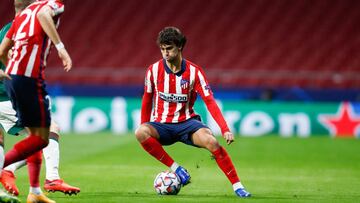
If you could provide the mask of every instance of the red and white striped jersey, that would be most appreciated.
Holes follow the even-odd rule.
[[[216,103],[207,80],[201,67],[189,61],[185,60],[182,61],[181,70],[177,73],[173,73],[166,64],[165,60],[162,59],[152,65],[148,68],[146,73],[144,95],[142,105],[141,123],[150,121],[150,116],[152,121],[163,123],[177,123],[185,121],[195,116],[197,116],[193,109],[193,106],[199,93],[208,109],[220,127],[223,133],[229,130],[227,125]]]
[[[42,7],[46,5],[53,9],[55,15],[54,19],[57,26],[59,21],[58,17],[64,10],[64,4],[57,0],[47,0],[43,1],[37,1],[33,3],[16,16],[9,31],[8,32],[6,37],[14,41],[14,45],[12,49],[12,54],[10,59],[7,64],[6,73],[16,75],[22,75],[28,77],[39,78],[44,79],[44,70],[46,66],[46,60],[50,50],[51,42],[42,28],[37,18],[37,14]]]

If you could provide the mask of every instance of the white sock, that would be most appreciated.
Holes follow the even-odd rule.
[[[19,161],[5,167],[4,170],[10,171],[14,173],[16,170],[26,165],[26,161],[24,160],[20,160],[22,161]]]
[[[171,170],[175,172],[176,170],[179,166],[175,161],[171,166],[170,165]]]
[[[40,187],[30,187],[30,193],[37,194],[35,195],[39,195],[43,192],[42,191]]]
[[[3,168],[5,157],[4,153],[4,149],[3,146],[0,145],[0,176]]]
[[[233,186],[233,190],[236,191],[237,189],[244,188],[244,186],[240,183],[242,182],[236,182],[238,183],[234,183]]]
[[[47,180],[51,180],[60,179],[59,172],[59,155],[60,157],[59,150],[59,143],[56,141],[52,139],[49,139],[49,143],[48,146],[43,149],[43,153],[45,158],[46,172],[46,178]]]

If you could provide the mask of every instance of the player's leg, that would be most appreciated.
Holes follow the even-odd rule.
[[[44,186],[46,190],[51,191],[60,191],[68,194],[72,194],[80,192],[79,188],[69,185],[60,179],[58,170],[59,166],[59,146],[58,142],[59,138],[59,127],[55,122],[51,122],[50,129],[49,141],[49,145],[43,149],[44,154],[45,158],[46,168],[46,180]],[[21,135],[30,134],[27,130],[17,124],[16,110],[15,112],[10,101],[0,102],[0,123],[8,134],[15,135]],[[16,178],[14,174],[15,171],[25,165],[27,161],[23,160],[12,164],[4,168],[2,175],[1,182],[5,188],[8,192],[17,196],[19,193],[19,191],[15,184]]]
[[[0,123],[0,172],[1,176],[3,175],[2,171],[5,159],[4,150],[4,133],[2,125]],[[1,189],[0,190],[0,202],[8,203],[6,202],[20,203],[20,201],[15,197],[6,193]]]
[[[30,193],[32,193],[38,195],[42,193],[41,189],[40,188],[39,177],[40,179],[40,173],[42,161],[42,155],[41,151],[42,150],[38,151],[33,154],[26,159],[28,167],[29,180],[30,184]]]
[[[10,135],[18,135],[18,134],[26,132],[26,130],[22,127],[17,125],[17,122],[16,111],[13,109],[12,104],[10,101],[3,101],[1,102],[0,103],[0,126],[4,129],[0,133],[2,137],[5,132]],[[16,196],[20,193],[15,183],[16,179],[12,170],[19,166],[20,165],[24,165],[22,164],[26,161],[21,161],[11,165],[11,167],[8,166],[4,168],[1,174],[1,178],[0,180],[3,186],[9,193],[14,195]],[[0,156],[2,157],[4,156],[3,152],[2,151]],[[3,143],[3,140],[0,142]]]
[[[46,179],[51,181],[52,180],[60,179],[59,172],[59,161],[60,157],[59,150],[59,129],[58,125],[54,122],[52,120],[50,128],[49,141],[49,145],[43,149],[46,167]]]
[[[39,182],[40,170],[41,170],[42,156],[41,150],[37,150],[36,152],[27,157],[26,161],[27,161],[29,177],[30,185],[30,189],[29,194],[27,200],[28,203],[44,202],[45,203],[54,203],[56,202],[46,197],[41,190]],[[39,135],[40,139],[46,139],[46,135],[41,136],[41,134]],[[13,151],[19,150],[14,147]],[[13,191],[15,191],[14,188],[10,188]],[[20,142],[20,144],[24,144],[24,142]],[[35,130],[35,132],[40,132],[37,130]],[[17,186],[14,183],[15,187]]]
[[[146,151],[151,155],[164,164],[169,167],[171,167],[174,162],[174,161],[163,148],[159,141],[158,141],[160,136],[159,135],[156,129],[152,126],[148,124],[143,124],[136,130],[135,135],[136,137],[139,142],[144,149]]]
[[[29,136],[15,144],[13,148],[6,153],[4,165],[5,167],[11,164],[22,160],[25,159],[36,152],[40,150],[41,150],[48,145],[49,128],[45,128],[31,127]]]
[[[42,159],[42,152],[41,150],[36,152],[29,157],[27,159],[28,171],[29,175],[30,187],[29,193],[27,199],[27,203],[35,203],[39,202],[48,203],[54,203],[56,202],[52,200],[45,196],[40,187],[40,182],[39,180],[41,167]]]
[[[143,124],[136,130],[135,135],[137,139],[140,143],[144,149],[146,151],[155,158],[167,166],[173,171],[178,174],[181,180],[182,185],[185,185],[189,183],[191,178],[187,170],[177,164],[162,147],[161,138],[163,138],[163,143],[171,144],[177,141],[170,139],[171,133],[167,133],[166,124],[161,124],[152,122],[150,123]],[[168,139],[167,141],[164,141],[166,135]]]
[[[41,148],[34,152],[29,156],[27,158],[28,169],[30,182],[30,190],[27,199],[27,203],[35,203],[39,202],[50,203],[54,203],[56,202],[52,200],[45,196],[40,187],[39,180],[40,173],[42,160],[42,149],[47,146],[42,145],[38,144],[36,145],[41,146]],[[33,140],[40,140],[44,143],[48,143],[49,135],[49,128],[48,128],[29,127],[30,134],[28,137],[37,137],[39,138]],[[22,148],[25,152],[28,148],[24,147],[26,148]],[[25,144],[24,141],[22,144],[26,145]],[[18,149],[19,151],[22,149]]]
[[[29,78],[22,76],[13,75],[11,80],[4,81],[6,91],[16,112],[17,112],[19,125],[28,127],[29,133],[28,137],[15,144],[13,148],[6,153],[5,158],[4,166],[6,166],[29,157],[29,171],[32,180],[34,180],[27,200],[28,203],[37,202],[54,202],[46,197],[41,191],[40,187],[37,187],[37,183],[35,183],[35,178],[38,183],[41,166],[41,162],[39,160],[39,154],[42,149],[48,145],[49,139],[49,130],[51,119],[49,105],[49,99],[43,81],[32,78]]]
[[[17,198],[13,196],[8,194],[1,189],[0,190],[0,202],[3,203],[20,203],[21,201]]]
[[[18,128],[16,124],[17,119],[16,115],[16,111],[12,108],[12,103],[9,101],[1,101],[0,104],[0,168],[2,171],[3,167],[5,154],[4,156],[4,138],[5,132],[10,133],[14,132],[15,133],[16,133],[24,128]]]
[[[4,133],[2,129],[1,124],[0,125],[0,176],[3,168],[5,158],[4,149]]]
[[[24,77],[24,76],[13,75],[11,80],[5,80],[4,85],[7,93],[11,101],[13,109],[17,112],[18,118],[18,123],[22,126],[29,127],[29,136],[14,145],[14,147],[6,153],[5,158],[4,167],[11,164],[24,159],[47,146],[49,141],[49,130],[51,119],[49,107],[49,99],[43,82],[33,78]]]
[[[21,160],[8,166],[3,169],[1,178],[1,182],[4,187],[9,193],[14,195],[17,196],[19,195],[19,190],[16,185],[16,178],[15,174],[14,174],[16,170],[26,165],[26,161],[25,160]]]
[[[231,183],[236,194],[241,197],[249,197],[252,195],[246,191],[241,183],[230,157],[225,149],[221,146],[217,140],[213,135],[210,129],[206,128],[201,128],[192,134],[192,140],[195,145],[200,147],[205,148],[210,151],[213,155],[219,167],[227,177]]]
[[[46,181],[45,179],[44,189],[49,192],[53,192],[58,191],[62,192],[66,194],[76,194],[80,192],[80,188],[72,186],[63,181],[60,177],[59,172],[59,162],[60,158],[59,139],[60,130],[58,125],[53,120],[50,127],[49,144],[49,145],[43,149],[44,159],[45,157],[46,171]]]

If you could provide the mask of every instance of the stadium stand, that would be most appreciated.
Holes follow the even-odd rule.
[[[360,88],[360,37],[360,11],[360,1],[356,0],[273,0],[269,1],[257,0],[170,0],[121,0],[112,0],[98,1],[94,0],[78,1],[66,1],[66,11],[62,18],[60,31],[74,60],[74,69],[70,74],[64,73],[54,53],[50,58],[47,73],[47,79],[50,84],[62,83],[67,84],[136,85],[141,84],[146,67],[161,57],[155,42],[158,32],[165,26],[177,26],[188,36],[188,43],[184,51],[186,57],[204,67],[212,84],[223,87],[266,87],[277,88],[290,87],[313,88]],[[1,2],[0,11],[4,18],[0,19],[1,26],[13,17],[11,0]]]

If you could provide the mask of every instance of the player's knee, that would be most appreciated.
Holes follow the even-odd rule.
[[[4,146],[4,133],[0,128],[0,145],[3,146]]]
[[[217,140],[214,136],[209,136],[209,138],[207,140],[206,146],[208,150],[213,151],[217,150],[220,146],[219,142]]]
[[[50,127],[50,132],[51,132],[55,133],[59,135],[60,133],[60,128],[58,124],[54,121],[52,121]]]
[[[138,127],[135,132],[135,135],[138,141],[141,142],[145,141],[149,136],[148,137],[150,130],[146,125],[142,125]]]

